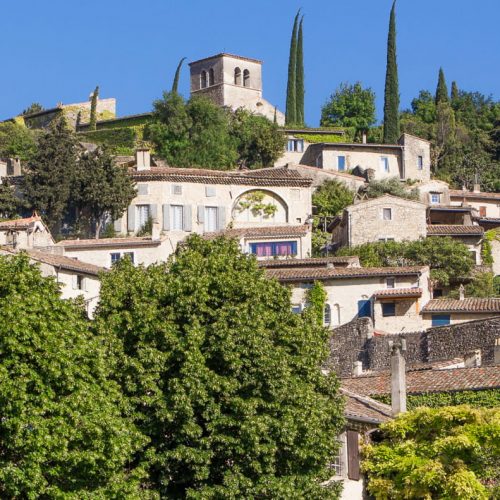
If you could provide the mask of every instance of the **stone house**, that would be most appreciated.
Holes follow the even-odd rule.
[[[336,247],[360,245],[366,243],[381,241],[403,241],[417,240],[426,236],[426,205],[420,202],[409,200],[389,195],[385,195],[380,197],[361,201],[347,207],[342,214],[334,219],[329,228],[332,233],[332,245]]]
[[[408,134],[403,134],[397,144],[350,143],[330,142],[307,144],[307,149],[304,142],[294,147],[302,153],[300,159],[297,154],[292,160],[296,163],[316,167],[321,169],[345,172],[353,170],[356,175],[361,175],[368,179],[385,179],[396,177],[402,180],[409,180],[426,181],[430,180],[430,142]],[[290,146],[287,144],[286,160],[290,160],[289,153]],[[294,139],[299,142],[302,139]]]
[[[372,268],[333,266],[328,264],[321,267],[270,267],[266,269],[266,274],[284,284],[291,285],[293,310],[298,313],[305,307],[307,291],[315,281],[321,281],[327,294],[324,318],[325,326],[335,328],[357,318],[366,317],[372,318],[377,330],[394,333],[404,330],[414,330],[423,328],[421,309],[430,299],[429,268],[425,266]]]
[[[50,232],[38,215],[34,215],[31,217],[0,222],[0,245],[15,249],[41,248],[54,245],[54,241]]]
[[[31,262],[38,265],[43,276],[48,277],[52,275],[60,286],[61,296],[64,299],[74,299],[78,297],[83,297],[87,313],[91,318],[99,300],[100,286],[100,273],[106,270],[96,265],[84,262],[71,258],[49,252],[31,249],[24,249],[21,251],[27,254]],[[20,251],[4,246],[0,248],[0,255],[15,255]]]
[[[450,202],[452,206],[463,207],[470,207],[476,211],[478,223],[486,229],[500,227],[500,193],[480,192],[480,185],[475,185],[473,191],[461,190],[450,190]]]
[[[423,323],[425,328],[450,325],[491,318],[500,316],[500,298],[484,298],[470,297],[466,298],[462,295],[459,299],[451,299],[445,298],[433,299],[427,302],[422,310]]]
[[[228,107],[234,110],[239,108],[243,108],[253,113],[265,116],[271,121],[275,120],[280,125],[284,125],[285,115],[274,106],[262,97],[262,61],[255,59],[224,53],[215,55],[189,63],[190,69],[190,91],[192,96],[203,95],[209,98],[219,106]]]
[[[143,155],[138,154],[138,161],[128,169],[137,186],[137,195],[122,218],[114,222],[116,232],[122,236],[135,236],[150,219],[153,225],[152,240],[166,240],[162,247],[168,252],[162,259],[174,251],[178,243],[194,232],[200,234],[222,232],[228,230],[240,230],[240,235],[245,239],[244,250],[263,257],[308,257],[311,252],[311,179],[303,178],[299,173],[285,168],[260,171],[220,171],[182,168],[152,167],[149,161],[149,154]]]

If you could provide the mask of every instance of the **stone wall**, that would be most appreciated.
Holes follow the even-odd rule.
[[[449,326],[432,328],[426,331],[405,333],[398,335],[406,339],[407,347],[405,358],[409,367],[425,363],[449,360],[458,357],[462,357],[475,350],[481,350],[482,360],[483,365],[492,365],[494,361],[494,351],[495,339],[500,337],[500,317],[496,317]],[[352,376],[354,361],[362,361],[363,370],[370,370],[374,371],[388,369],[390,366],[389,341],[393,340],[397,335],[376,335],[370,318],[362,318],[343,325],[333,330],[330,340],[330,354],[325,367],[335,370],[341,377]]]

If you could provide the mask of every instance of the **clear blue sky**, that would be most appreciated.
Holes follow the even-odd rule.
[[[309,126],[318,126],[321,106],[339,83],[359,81],[376,91],[378,118],[382,115],[388,17],[392,0],[254,0],[246,2],[231,0],[3,0],[1,6],[2,20],[0,54],[2,69],[0,81],[0,120],[17,114],[35,100],[46,107],[85,100],[97,84],[101,87],[101,97],[117,97],[119,116],[149,111],[153,100],[161,95],[162,90],[170,87],[177,62],[184,55],[191,61],[224,51],[263,60],[264,97],[284,111],[290,31],[295,12],[300,6],[305,15],[304,28],[306,95],[306,120]],[[455,79],[461,89],[479,91],[500,99],[500,2],[496,0],[467,1],[463,0],[399,0],[397,10],[399,78],[402,108],[408,107],[420,89],[435,89],[439,66],[443,65],[448,85]],[[188,96],[188,70],[187,65],[181,77],[180,92]]]

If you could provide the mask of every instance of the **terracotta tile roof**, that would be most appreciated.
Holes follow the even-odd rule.
[[[468,191],[456,190],[449,190],[450,197],[457,198],[481,199],[500,200],[500,193],[488,192],[481,192],[477,193]]]
[[[270,237],[299,237],[304,236],[311,231],[310,227],[307,225],[293,225],[285,226],[252,227],[229,229],[221,231],[204,233],[204,238],[211,239],[220,236],[226,236],[231,238],[236,237],[257,237],[261,238]]]
[[[139,171],[129,169],[129,173],[135,181],[157,181],[186,182],[212,184],[263,186],[308,187],[312,185],[312,179],[302,177],[298,172],[284,168],[270,173],[267,171],[260,174],[258,170],[238,171],[224,171],[190,168],[156,167],[150,168],[152,169]]]
[[[394,288],[392,289],[386,289],[377,291],[373,294],[375,298],[408,297],[421,297],[423,292],[421,288]]]
[[[357,393],[342,387],[340,390],[341,394],[345,397],[345,404],[344,414],[347,419],[364,422],[377,423],[382,423],[392,419],[391,407],[385,404],[379,402],[371,398]]]
[[[341,172],[334,170],[330,170],[312,166],[300,164],[295,164],[291,163],[284,167],[275,167],[260,169],[260,171],[270,171],[273,169],[277,170],[280,169],[285,169],[289,171],[295,171],[297,172],[303,170],[306,176],[308,172],[315,173],[320,173],[329,175],[333,177],[342,177],[362,182],[366,180],[362,177],[350,174],[345,172]],[[297,171],[296,169],[300,169]]]
[[[301,268],[267,269],[266,271],[269,277],[273,277],[281,281],[287,281],[294,282],[308,280],[335,279],[341,279],[361,277],[380,276],[380,277],[397,275],[402,276],[418,275],[428,269],[424,266],[414,266],[412,267],[386,267],[378,268],[374,267],[370,268],[358,268],[354,267],[348,268]]]
[[[20,219],[9,220],[0,222],[0,230],[4,230],[17,229],[17,230],[29,228],[32,223],[42,221],[41,217],[37,216],[32,216],[32,217]]]
[[[456,235],[461,236],[473,235],[475,236],[484,234],[484,230],[481,226],[469,225],[466,226],[462,225],[427,225],[427,235],[448,235],[452,236]]]
[[[66,248],[66,250],[86,248],[117,247],[155,246],[158,246],[162,240],[152,240],[151,237],[131,237],[127,238],[106,238],[100,239],[62,240],[55,245]]]
[[[473,297],[469,298],[464,298],[463,300],[455,299],[432,299],[426,304],[422,310],[423,313],[430,312],[449,312],[494,313],[500,313],[500,298],[482,298]]]
[[[334,256],[332,257],[297,259],[294,258],[290,259],[275,259],[260,261],[259,260],[258,265],[269,269],[271,268],[300,267],[314,268],[319,267],[328,267],[330,264],[334,266],[337,265],[343,266],[344,265],[352,265],[355,267],[360,267],[358,256]]]
[[[407,392],[411,394],[421,393],[489,389],[500,388],[500,366],[487,366],[476,368],[466,368],[436,369],[416,371],[410,371],[406,372]],[[391,390],[390,372],[380,374],[341,379],[341,386],[348,390],[367,395],[390,394]]]
[[[58,268],[94,276],[98,276],[99,272],[107,272],[108,270],[99,266],[84,262],[75,259],[52,253],[29,249],[20,252],[6,247],[0,247],[0,249],[11,254],[17,254],[24,252],[33,260],[53,266]]]

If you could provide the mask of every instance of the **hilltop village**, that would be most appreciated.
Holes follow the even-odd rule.
[[[76,301],[85,312],[86,320],[101,325],[111,304],[118,303],[141,320],[110,321],[120,332],[145,331],[150,312],[142,302],[154,302],[164,291],[154,280],[158,269],[200,265],[190,252],[207,252],[206,268],[218,273],[216,250],[231,241],[241,256],[251,256],[259,277],[277,284],[274,295],[252,297],[259,309],[265,301],[277,309],[284,303],[296,317],[307,318],[312,308],[329,342],[323,374],[337,374],[344,403],[342,423],[336,427],[337,450],[322,488],[342,481],[344,499],[362,498],[368,466],[361,466],[362,456],[375,460],[362,446],[376,436],[378,427],[431,399],[445,398],[452,405],[470,396],[498,401],[500,382],[500,193],[485,174],[486,190],[478,169],[459,186],[454,176],[436,175],[436,166],[446,152],[417,127],[403,126],[395,132],[330,125],[306,128],[300,105],[300,78],[293,72],[295,95],[283,112],[264,98],[261,60],[222,52],[190,63],[190,100],[185,102],[177,93],[180,62],[172,91],[156,102],[154,112],[118,117],[115,98],[100,98],[98,87],[84,103],[60,104],[48,110],[36,106],[0,124],[33,133],[43,147],[33,154],[0,157],[0,255],[5,263],[24,258],[57,283],[61,298]],[[196,115],[215,122],[226,115],[231,127],[224,152],[211,149],[215,136],[203,136],[202,124],[196,133]],[[37,160],[53,177],[57,165],[74,165],[74,174],[62,168],[53,182],[53,192],[68,190],[63,202],[49,190],[43,169],[37,170]],[[130,378],[123,383],[132,394],[138,388],[131,379],[144,368],[133,365],[131,353],[121,367]],[[168,409],[154,406],[153,374],[140,390],[158,414]],[[203,317],[231,302],[221,288],[219,301],[204,303]],[[247,273],[246,263],[228,266],[228,290],[233,290],[234,273]],[[191,291],[196,300],[204,300],[200,292],[209,278],[205,275]],[[178,303],[190,326],[197,324],[189,305]],[[136,277],[138,290],[123,292],[125,276]],[[302,20],[295,18],[294,37],[302,34]],[[88,180],[86,173],[99,167],[100,177]],[[155,354],[150,352],[141,362],[155,365]],[[374,481],[370,492],[383,499]],[[173,134],[173,124],[190,131]],[[436,109],[445,109],[436,95]],[[185,287],[182,279],[171,287]],[[178,153],[188,143],[192,150]],[[218,286],[214,280],[205,293]],[[216,495],[202,498],[234,498]],[[62,150],[66,140],[72,148]],[[74,186],[67,180],[74,175]]]

